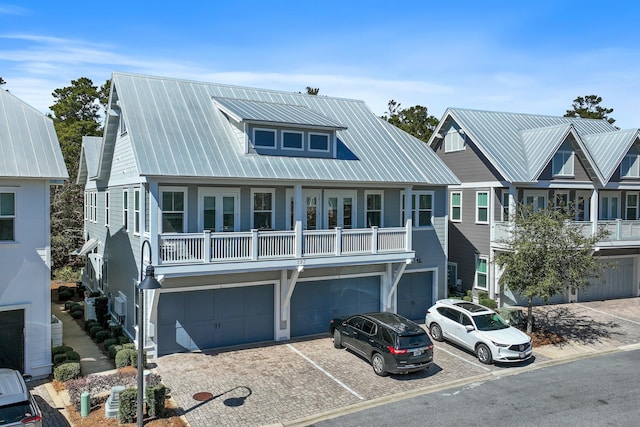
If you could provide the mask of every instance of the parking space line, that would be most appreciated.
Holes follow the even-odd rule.
[[[290,344],[285,344],[289,349],[303,358],[317,369],[323,373],[331,379],[356,397],[361,400],[365,400],[365,398],[350,388],[331,374],[325,370],[301,352]]]
[[[444,351],[444,352],[457,358],[470,364],[483,369],[487,371],[491,371],[491,369],[487,367],[468,360],[462,357],[439,346],[436,347],[439,350]]]
[[[593,308],[582,304],[577,304],[580,306],[589,309],[598,313],[602,314],[621,320],[633,323],[639,325],[640,325],[640,322],[628,319],[615,315],[599,310]]]

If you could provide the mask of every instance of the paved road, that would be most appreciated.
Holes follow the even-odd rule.
[[[640,423],[640,373],[639,369],[640,349],[603,355],[529,371],[521,374],[504,376],[456,388],[452,388],[376,407],[329,420],[314,423],[314,427],[352,427],[361,426],[372,427],[396,425],[481,426],[630,426],[637,427]]]

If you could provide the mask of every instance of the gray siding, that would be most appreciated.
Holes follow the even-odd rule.
[[[468,135],[466,136],[465,150],[445,153],[444,148],[444,139],[433,146],[436,153],[458,178],[463,182],[482,182],[502,180],[501,175],[479,151]]]
[[[540,181],[561,181],[584,182],[590,182],[591,178],[586,170],[582,154],[576,149],[577,143],[570,144],[568,140],[564,142],[560,148],[560,150],[574,150],[574,177],[554,177],[552,173],[552,168],[553,160],[549,161],[538,179]]]

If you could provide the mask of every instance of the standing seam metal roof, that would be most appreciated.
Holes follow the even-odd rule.
[[[118,73],[114,73],[112,80],[141,175],[160,176],[187,176],[262,179],[276,179],[369,182],[387,182],[443,185],[459,183],[455,176],[425,143],[399,130],[390,130],[388,123],[375,116],[362,101],[214,84]],[[271,103],[269,114],[278,111],[284,115],[279,120],[292,121],[288,111],[281,110],[281,105],[296,106],[296,112],[309,110],[316,123],[324,119],[323,125],[347,127],[336,131],[338,139],[347,147],[349,155],[338,159],[295,157],[246,154],[232,126],[213,100],[240,99],[236,104],[254,105],[258,102]]]

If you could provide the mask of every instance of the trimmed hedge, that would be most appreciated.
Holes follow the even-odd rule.
[[[90,319],[85,322],[85,331],[89,332],[91,328],[95,326],[99,326],[99,323],[94,319]]]
[[[81,376],[81,370],[79,362],[68,362],[62,364],[58,366],[54,369],[54,379],[58,381],[64,382],[73,379],[77,378]]]
[[[109,337],[110,338],[106,338],[103,343],[105,348],[106,349],[114,345],[120,344],[119,343],[117,338]]]
[[[146,390],[147,413],[151,417],[161,417],[164,413],[165,407],[166,391],[166,387],[161,383],[154,386],[148,386]]]
[[[58,294],[58,300],[61,301],[67,301],[71,299],[74,295],[74,293],[72,290],[68,289],[61,291],[59,289]]]
[[[71,316],[75,319],[79,319],[83,317],[84,313],[85,312],[81,309],[74,309],[74,310],[70,312]]]
[[[105,331],[104,330],[100,325],[94,325],[96,326],[92,326],[89,330],[89,334],[92,339],[95,339],[96,334],[101,331]]]
[[[134,388],[128,388],[119,394],[119,422],[122,424],[133,423],[137,415],[137,390]]]
[[[137,366],[137,352],[133,349],[124,348],[117,352],[115,359],[115,364],[117,368],[123,368],[127,366]]]
[[[94,340],[97,343],[101,343],[105,341],[106,339],[111,338],[111,334],[110,332],[105,330],[101,330],[96,333]]]
[[[73,348],[69,346],[63,345],[59,346],[57,346],[52,348],[52,355],[61,354],[63,354],[73,350]]]

